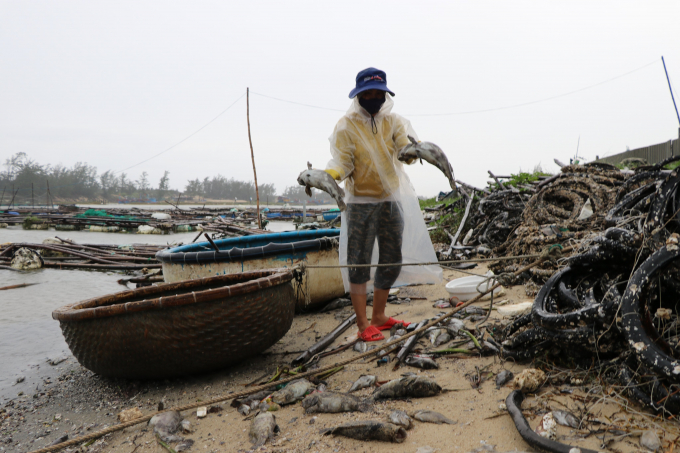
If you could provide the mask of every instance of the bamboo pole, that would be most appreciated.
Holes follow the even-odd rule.
[[[260,211],[259,192],[257,180],[256,169],[251,134],[249,116],[249,88],[247,88],[247,120],[249,141],[250,145],[254,176],[254,181],[256,190],[257,208],[258,229],[262,229]]]
[[[49,182],[46,178],[47,193],[48,197],[48,203],[49,203],[51,208],[53,209],[54,207],[53,199],[51,195],[49,184]]]
[[[21,188],[17,188],[16,191],[13,190],[14,192],[13,196],[7,209],[9,210],[14,203],[15,198],[17,194],[20,189]],[[14,189],[14,183],[13,185],[13,189]]]

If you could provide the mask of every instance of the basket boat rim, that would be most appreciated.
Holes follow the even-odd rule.
[[[289,282],[294,278],[294,269],[279,268],[250,271],[202,278],[139,288],[110,294],[89,299],[64,306],[52,311],[52,318],[62,322],[75,322],[141,312],[166,309],[166,308],[197,304],[241,295],[276,286]],[[162,295],[170,291],[177,291],[176,295]],[[220,285],[216,288],[200,289],[206,287]]]

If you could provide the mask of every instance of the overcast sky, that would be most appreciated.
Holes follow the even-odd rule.
[[[410,119],[421,139],[435,142],[447,153],[458,179],[480,186],[486,183],[488,169],[500,174],[532,169],[539,164],[550,173],[558,170],[552,158],[566,161],[574,156],[580,136],[580,154],[589,159],[678,138],[678,124],[660,58],[663,54],[675,88],[680,91],[680,1],[653,1],[346,1],[213,1],[108,1],[4,1],[0,2],[0,161],[21,150],[39,162],[70,166],[79,161],[96,166],[100,172],[125,170],[134,179],[147,170],[154,185],[168,169],[172,188],[183,190],[187,180],[220,174],[242,180],[252,180],[244,96],[208,126],[168,152],[137,165],[184,139],[222,112],[250,88],[251,124],[259,182],[275,183],[279,191],[293,184],[308,160],[321,169],[330,158],[328,136],[350,102],[348,97],[358,71],[371,65],[386,71],[388,87],[396,93],[394,111]],[[407,168],[418,195],[433,195],[447,188],[447,178],[431,165]],[[597,86],[557,98],[518,107],[506,108],[564,94],[607,81]],[[255,93],[324,108],[313,108],[274,100]]]

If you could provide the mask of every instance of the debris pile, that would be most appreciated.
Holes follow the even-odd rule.
[[[539,254],[547,250],[563,248],[567,244],[574,244],[606,228],[605,218],[607,214],[615,205],[617,193],[624,182],[625,174],[615,167],[605,164],[588,164],[565,166],[560,174],[539,183],[537,193],[529,200],[515,229],[508,235],[506,241],[493,250],[495,256],[518,256]],[[549,260],[528,272],[523,281],[531,280],[534,285],[528,285],[528,295],[534,295],[537,289],[559,268],[555,260]],[[528,262],[525,258],[497,263],[490,268],[497,274],[514,272]]]
[[[629,179],[606,178],[600,170],[590,173],[599,184],[610,184],[619,190],[599,197],[595,189],[587,194],[593,206],[592,219],[576,219],[569,224],[576,233],[583,233],[575,256],[553,261],[552,265],[560,268],[549,277],[536,296],[531,313],[518,318],[503,331],[502,356],[513,360],[526,360],[541,356],[579,362],[586,365],[594,359],[608,363],[614,371],[610,377],[619,381],[633,398],[664,415],[680,414],[680,403],[677,388],[680,383],[680,333],[678,329],[678,302],[680,294],[679,199],[676,195],[680,177],[678,171],[662,171],[663,162],[654,167],[640,167]],[[556,210],[537,208],[539,195],[531,200],[533,211],[523,217],[525,225],[533,219],[547,220],[547,214],[538,214],[539,210],[554,214]],[[578,208],[574,201],[571,217]],[[584,228],[589,221],[591,229]]]

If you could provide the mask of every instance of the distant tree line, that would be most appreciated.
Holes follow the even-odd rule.
[[[6,159],[3,165],[4,169],[0,174],[0,193],[5,192],[0,204],[6,206],[13,197],[15,206],[28,204],[44,205],[48,199],[73,202],[86,200],[93,201],[100,200],[114,202],[123,200],[138,201],[176,199],[181,192],[170,188],[170,172],[166,171],[157,183],[150,181],[147,172],[142,172],[138,179],[134,180],[126,172],[119,173],[109,170],[98,175],[97,168],[86,163],[78,162],[69,168],[62,165],[42,165],[29,158],[26,153],[19,152]],[[242,181],[218,175],[209,178],[189,180],[182,193],[182,199],[248,200],[257,198],[253,181]],[[304,186],[294,185],[286,188],[281,195],[293,201],[311,200],[304,192]],[[267,200],[274,202],[278,196],[274,184],[259,184],[260,202]],[[314,191],[313,199],[329,201],[330,197],[322,192]]]

